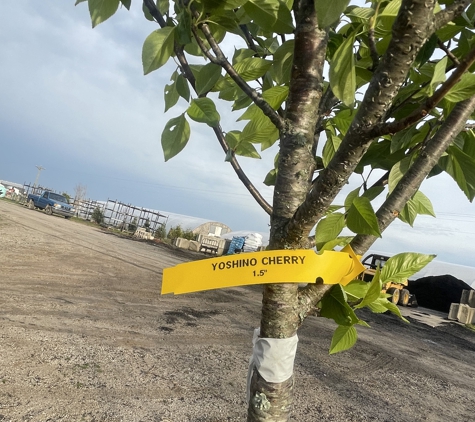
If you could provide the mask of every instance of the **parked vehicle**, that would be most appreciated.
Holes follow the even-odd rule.
[[[44,191],[41,195],[29,194],[27,198],[27,202],[28,208],[33,210],[36,208],[42,209],[49,215],[57,214],[63,216],[67,219],[71,218],[74,214],[75,210],[73,206],[69,204],[67,198],[62,195],[52,192],[48,191]]]
[[[389,281],[383,284],[382,291],[391,295],[390,301],[394,304],[405,306],[417,307],[417,301],[415,295],[411,294],[407,288],[408,282],[406,279],[403,283],[396,283]],[[390,257],[377,254],[371,254],[365,258],[361,263],[367,268],[362,275],[362,279],[365,281],[371,281],[375,273],[377,268],[382,268]]]

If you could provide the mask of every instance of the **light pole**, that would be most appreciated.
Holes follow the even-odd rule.
[[[44,167],[40,166],[37,165],[36,167],[38,170],[38,172],[35,180],[34,187],[37,187],[37,185],[41,171],[46,169]]]

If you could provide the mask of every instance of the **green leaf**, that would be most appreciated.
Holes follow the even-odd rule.
[[[404,222],[408,224],[409,224],[412,228],[414,223],[417,216],[417,210],[416,205],[412,199],[410,199],[404,206],[404,207],[400,212],[398,216],[399,219]]]
[[[351,109],[347,109],[345,108],[337,113],[332,119],[335,125],[338,130],[342,135],[346,135],[346,131],[347,132],[356,113],[356,111]]]
[[[293,39],[286,41],[278,48],[274,54],[274,58],[272,68],[272,72],[276,83],[280,85],[281,84],[288,84],[290,80],[290,77],[293,59],[293,54],[295,42]]]
[[[171,83],[173,84],[167,85],[165,87],[164,92],[165,108],[165,112],[166,112],[178,102],[179,96],[178,92],[176,88],[176,82]]]
[[[166,125],[162,133],[161,141],[165,159],[167,161],[183,150],[189,140],[190,134],[190,127],[188,122],[186,119],[184,113],[178,117],[170,119]]]
[[[416,59],[414,64],[419,67],[425,64],[432,56],[436,47],[437,47],[437,43],[438,39],[436,35],[432,35],[424,44],[417,55]]]
[[[144,74],[145,75],[163,66],[171,56],[174,50],[174,27],[165,27],[152,32],[145,40],[142,51],[142,58]]]
[[[327,250],[334,250],[335,247],[340,246],[338,247],[343,247],[347,245],[353,240],[353,236],[341,236],[322,244],[316,244],[317,249],[319,253],[323,252]]]
[[[412,158],[408,157],[396,163],[391,169],[390,174],[388,180],[388,185],[389,193],[391,193],[397,185],[398,183],[409,168],[411,160]]]
[[[327,136],[327,140],[324,146],[322,154],[323,163],[324,167],[327,167],[332,158],[339,147],[342,141],[341,140],[338,136],[332,134],[329,136]]]
[[[189,101],[190,97],[190,91],[187,79],[182,75],[181,74],[177,77],[176,84],[176,89],[179,95],[187,101]]]
[[[315,0],[314,2],[317,15],[318,24],[321,29],[324,29],[338,21],[341,15],[345,10],[349,3],[349,0],[333,0],[329,1]]]
[[[169,12],[169,0],[158,0],[157,2],[157,6],[161,14],[164,15]]]
[[[404,283],[411,276],[419,271],[435,258],[435,255],[429,255],[417,253],[400,253],[388,259],[381,272],[381,281],[383,284],[389,281],[396,283]]]
[[[357,333],[356,329],[352,326],[339,326],[335,331],[333,335],[330,347],[329,354],[332,354],[344,351],[350,349],[356,343],[357,339]]]
[[[473,159],[475,159],[475,133],[472,128],[470,130],[461,133],[464,135],[465,139],[463,146],[463,152]]]
[[[147,6],[146,6],[144,2],[142,5],[142,11],[144,15],[145,18],[149,21],[153,22],[154,20],[154,19]]]
[[[331,87],[335,96],[339,99],[346,105],[351,107],[355,101],[356,83],[355,60],[353,52],[353,48],[355,43],[355,34],[353,33],[349,36],[348,36],[335,53],[330,64],[329,78]]]
[[[125,8],[127,8],[127,10],[130,10],[131,2],[131,0],[120,0],[120,1]]]
[[[418,133],[418,128],[414,125],[394,135],[391,140],[391,154],[399,150],[405,150],[411,145],[413,137]]]
[[[75,5],[76,6],[81,3],[84,2],[89,1],[87,0],[76,0]]]
[[[464,26],[458,26],[452,23],[449,23],[437,31],[436,33],[439,38],[443,43],[452,39],[466,27]]]
[[[359,197],[360,186],[349,193],[345,199],[345,200],[344,204],[345,208],[346,213],[351,207],[355,198]]]
[[[182,9],[177,15],[177,20],[178,24],[176,26],[175,34],[177,41],[180,45],[186,45],[192,43],[192,33],[191,29],[192,25],[192,20],[190,11],[187,9]]]
[[[390,31],[401,6],[402,0],[391,0],[387,5],[377,16],[377,30],[383,34]]]
[[[371,201],[381,194],[385,189],[385,187],[383,186],[372,186],[363,193],[362,196],[367,198]]]
[[[377,218],[368,198],[364,197],[354,198],[353,203],[348,212],[347,219],[347,225],[349,229],[355,233],[371,235],[380,237],[381,235]]]
[[[388,300],[384,298],[379,298],[378,300],[367,305],[368,308],[374,313],[384,313],[388,311],[389,310],[387,306],[386,305],[388,302]]]
[[[368,23],[369,20],[375,13],[374,9],[368,7],[368,8],[354,6],[350,6],[349,11],[347,11],[346,15],[351,18],[353,22],[366,23]]]
[[[362,280],[356,279],[355,279],[345,286],[343,287],[346,293],[358,299],[361,299],[366,296],[370,285],[371,284]]]
[[[394,304],[386,299],[385,302],[382,302],[383,306],[385,307],[387,311],[389,311],[397,316],[405,322],[408,323],[410,322],[405,318],[402,315],[398,306]]]
[[[277,110],[287,98],[289,90],[289,86],[275,86],[263,92],[262,96],[269,104],[274,110]]]
[[[263,111],[255,104],[251,104],[246,110],[237,120],[238,121],[247,120],[251,120],[262,116],[263,115]]]
[[[247,107],[252,103],[252,99],[246,94],[240,90],[240,94],[233,104],[232,109],[232,111],[240,110],[241,109]]]
[[[345,218],[344,214],[340,213],[333,213],[328,215],[324,218],[319,221],[316,227],[315,235],[315,239],[316,243],[324,243],[334,239],[339,235],[345,226]]]
[[[255,80],[264,75],[273,63],[271,61],[259,58],[247,58],[237,63],[234,67],[237,73],[246,81],[250,81]],[[230,79],[229,75],[226,77]]]
[[[284,34],[290,34],[293,32],[294,28],[290,11],[285,2],[280,0],[250,0],[243,5],[244,9],[252,20],[264,30]]]
[[[445,82],[446,78],[446,71],[448,59],[449,58],[445,57],[443,58],[437,62],[434,68],[434,72],[431,80],[430,85],[429,95],[433,95],[435,88],[441,83]]]
[[[240,156],[259,159],[261,158],[260,154],[258,153],[253,144],[252,144],[248,142],[240,142],[236,148],[235,150],[235,154]]]
[[[445,100],[452,102],[459,102],[469,98],[475,94],[475,74],[469,73],[465,73],[462,77],[460,81],[451,88],[448,93],[444,95]]]
[[[417,211],[418,214],[429,215],[435,217],[436,217],[432,204],[429,198],[420,191],[417,191],[415,195],[413,196],[412,200],[415,202]]]
[[[279,137],[279,132],[275,126],[268,117],[263,114],[260,109],[261,113],[254,117],[247,123],[242,132],[241,140],[245,142],[258,143],[266,143],[267,147],[273,144]]]
[[[321,302],[321,316],[334,320],[338,325],[351,326],[359,321],[352,308],[348,304],[346,295],[341,285],[337,284],[331,288],[329,293],[324,296]]]
[[[190,106],[187,111],[188,116],[195,121],[202,123],[206,123],[209,127],[214,127],[218,125],[220,120],[220,116],[216,109],[214,102],[209,98],[198,98],[192,100]]]
[[[380,278],[380,269],[378,268],[362,301],[354,308],[362,308],[377,300],[381,296],[382,284]]]
[[[234,131],[227,132],[225,136],[226,143],[227,143],[230,148],[234,150],[236,148],[240,141],[240,136],[241,132],[236,130],[232,130]]]
[[[214,87],[221,75],[221,67],[213,63],[209,63],[202,67],[200,71],[196,75],[196,86],[197,94],[200,95],[204,94],[212,90],[213,86]]]
[[[252,57],[257,53],[253,50],[249,48],[241,48],[239,49],[235,49],[233,56],[232,63],[234,65],[244,59]]]
[[[229,0],[225,1],[219,0],[201,0],[207,12],[221,12],[224,10],[232,10],[240,7],[248,0]]]
[[[99,24],[105,21],[115,14],[119,6],[120,0],[88,0],[89,11],[93,28]]]
[[[247,142],[242,142],[240,138],[241,132],[237,131],[231,131],[226,133],[225,139],[229,146],[236,154],[241,156],[260,159],[261,158],[259,154],[251,143]]]
[[[266,176],[263,183],[267,186],[274,186],[275,184],[276,179],[277,175],[277,169],[273,169],[269,171]]]
[[[470,201],[474,200],[475,192],[475,160],[456,146],[452,146],[447,149],[448,155],[448,160],[444,168],[447,173],[451,175],[461,189]]]

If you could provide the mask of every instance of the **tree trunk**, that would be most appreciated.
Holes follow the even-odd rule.
[[[262,313],[260,332],[262,338],[285,339],[292,337],[296,334],[299,324],[299,319],[296,311],[298,303],[298,286],[294,284],[271,284],[264,286]],[[281,383],[268,382],[254,368],[251,380],[248,414],[248,422],[268,421],[277,422],[285,422],[289,420],[292,405],[293,389],[293,376]]]
[[[260,376],[259,372],[254,370],[251,380],[251,391],[256,391],[251,397],[249,404],[247,421],[251,422],[263,421],[288,422],[293,402],[293,394],[294,378],[293,376],[288,380],[281,383],[270,383]]]

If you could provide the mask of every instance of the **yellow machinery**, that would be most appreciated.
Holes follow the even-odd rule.
[[[394,283],[390,281],[387,282],[382,285],[382,292],[385,292],[391,295],[390,301],[394,304],[398,304],[404,306],[408,306],[417,307],[417,301],[415,295],[412,295],[407,288],[408,282],[406,279],[403,283]],[[371,281],[378,267],[382,269],[389,257],[377,254],[370,254],[361,263],[367,268],[362,275],[363,281]]]

